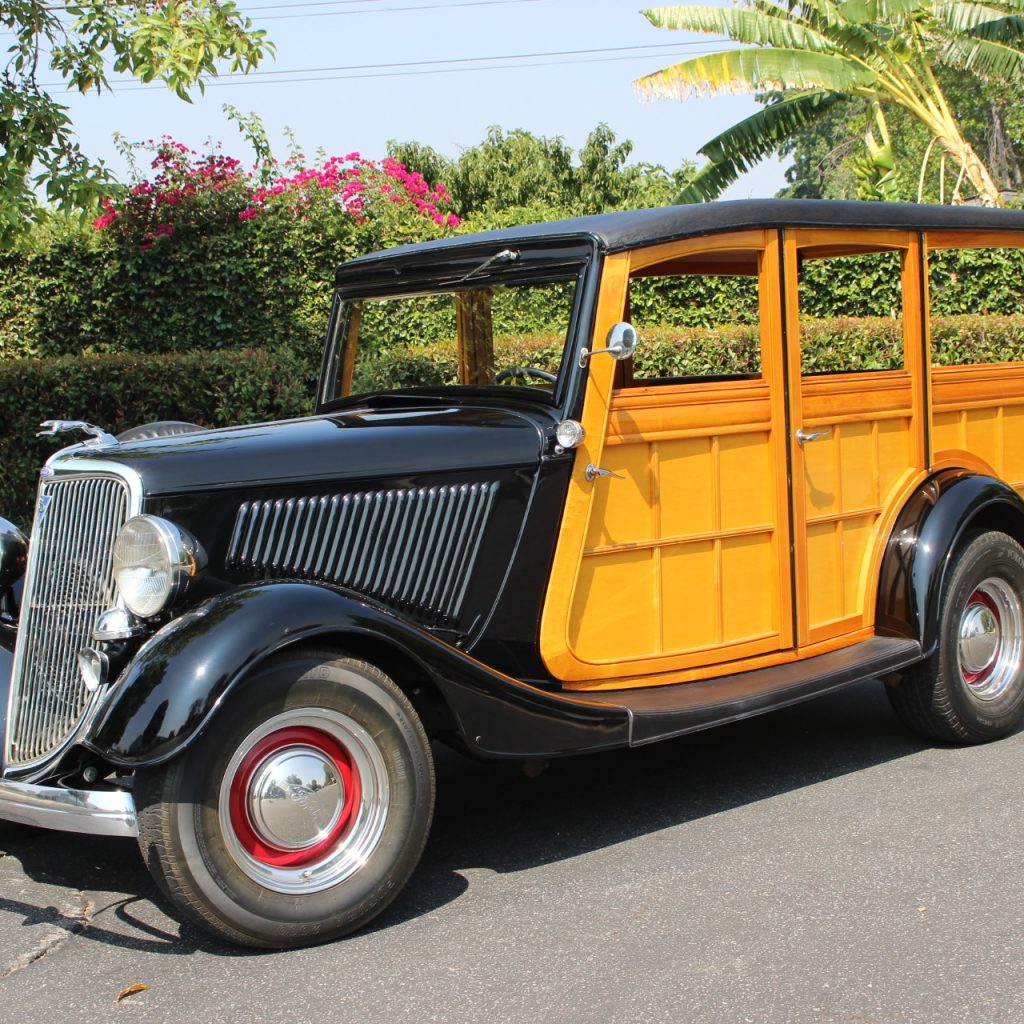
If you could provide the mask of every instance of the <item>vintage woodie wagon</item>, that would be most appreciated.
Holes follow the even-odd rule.
[[[9,523],[0,530],[0,671],[5,686],[0,818],[72,831],[136,837],[160,887],[182,914],[235,943],[284,947],[325,940],[359,927],[386,906],[411,875],[427,837],[434,795],[430,741],[444,741],[478,757],[535,760],[650,742],[766,711],[861,680],[882,678],[899,716],[937,740],[979,742],[1012,732],[1024,711],[1024,360],[1024,213],[884,204],[762,201],[618,213],[433,242],[362,257],[340,268],[314,413],[304,419],[212,430],[165,422],[114,436],[80,421],[50,421],[49,433],[84,430],[88,438],[56,453],[42,471],[30,543]]]

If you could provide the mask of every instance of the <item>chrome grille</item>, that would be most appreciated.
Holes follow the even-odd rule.
[[[330,581],[373,596],[387,604],[433,624],[449,623],[458,617],[498,487],[494,482],[245,502],[237,513],[227,560],[228,569],[261,577],[296,577]]]
[[[67,477],[44,481],[40,486],[19,624],[8,726],[8,764],[29,765],[54,752],[69,736],[85,712],[90,696],[82,681],[77,660],[78,651],[89,644],[97,615],[115,601],[110,556],[115,536],[128,517],[129,491],[124,481],[113,477]]]

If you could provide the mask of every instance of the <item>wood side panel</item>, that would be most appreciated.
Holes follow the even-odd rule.
[[[1014,248],[1024,247],[1024,242],[1019,231],[964,231],[929,231],[926,236],[926,245],[928,249],[942,249],[957,248],[961,249],[980,248],[995,248],[999,247]]]
[[[633,658],[674,658],[677,665],[706,663],[776,649],[781,631],[779,557],[775,470],[770,451],[772,433],[767,402],[733,401],[722,392],[720,402],[689,403],[685,392],[676,392],[670,404],[668,394],[655,420],[661,428],[675,420],[681,437],[666,429],[652,439],[632,410],[619,408],[619,393],[613,394],[608,433],[619,440],[606,446],[602,464],[625,479],[608,478],[595,493],[577,596],[572,609],[570,640],[577,658],[594,665],[610,665]],[[618,627],[609,631],[606,616],[597,611],[603,595],[614,595]],[[716,424],[728,420],[730,432],[720,435]],[[754,412],[754,421],[743,422],[744,412]],[[750,382],[757,391],[764,391],[761,382]]]
[[[594,691],[604,689],[624,689],[691,682],[712,678],[728,672],[746,671],[784,664],[836,650],[869,638],[873,635],[872,630],[866,627],[853,634],[829,638],[810,644],[799,652],[789,649],[745,658],[734,663],[705,665],[693,668],[685,668],[639,674],[628,674],[632,666],[624,665],[622,673],[610,681],[598,679],[569,680],[563,685],[566,690],[577,692]]]
[[[934,460],[945,465],[970,465],[974,460],[1019,491],[1024,491],[1024,367],[1020,364],[983,364],[932,368],[933,413],[932,426]]]

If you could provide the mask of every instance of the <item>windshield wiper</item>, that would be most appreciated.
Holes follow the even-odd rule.
[[[521,254],[517,251],[509,249],[503,249],[484,260],[481,264],[472,269],[455,283],[456,285],[461,284],[483,271],[494,263],[511,263],[518,259]]]

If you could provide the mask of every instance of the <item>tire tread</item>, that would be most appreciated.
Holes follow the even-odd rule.
[[[1001,548],[1004,554],[1017,563],[1024,577],[1024,550],[1015,539],[1000,531],[973,530],[965,536],[947,569],[939,604],[939,633],[938,648],[932,656],[908,669],[898,685],[886,688],[890,702],[898,716],[911,730],[931,739],[954,744],[979,743],[999,738],[1015,726],[1024,710],[1024,702],[1020,702],[1016,717],[1003,724],[978,724],[966,720],[961,708],[957,706],[957,688],[963,686],[952,649],[951,629],[957,629],[958,623],[949,622],[951,594],[959,583],[962,570],[967,571],[982,555]]]

